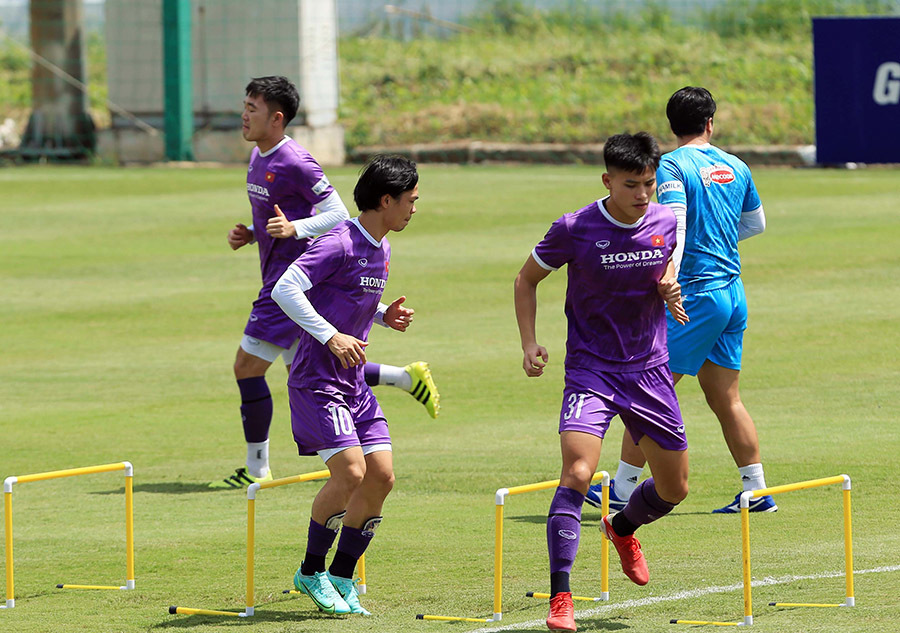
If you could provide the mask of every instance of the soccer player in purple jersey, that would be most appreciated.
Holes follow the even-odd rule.
[[[687,322],[671,257],[676,245],[676,218],[669,208],[651,202],[661,152],[652,136],[643,132],[634,135],[622,134],[608,138],[603,152],[607,171],[601,178],[610,195],[555,221],[542,241],[534,248],[515,280],[515,308],[524,356],[523,367],[528,377],[541,377],[548,360],[548,350],[536,341],[537,285],[553,271],[567,264],[568,279],[565,306],[568,324],[563,400],[559,423],[562,463],[560,482],[550,506],[547,527],[551,590],[547,627],[554,631],[576,631],[569,576],[579,544],[581,511],[590,482],[598,464],[603,438],[613,417],[619,415],[633,441],[642,446],[654,475],[643,483],[622,511],[602,517],[601,528],[618,552],[626,576],[641,586],[649,581],[647,565],[634,533],[638,528],[667,514],[687,496],[688,455],[683,423],[667,361],[665,305],[680,323]]]
[[[294,577],[295,588],[310,596],[319,609],[328,613],[369,613],[360,605],[353,575],[357,561],[369,545],[380,522],[383,504],[394,483],[391,440],[384,414],[364,378],[367,340],[388,276],[391,249],[385,235],[391,231],[402,231],[415,213],[418,196],[418,176],[414,162],[398,156],[377,156],[365,167],[354,190],[354,201],[361,212],[358,217],[341,223],[320,238],[286,270],[271,292],[274,300],[303,330],[299,338],[298,361],[292,365],[288,382],[294,436],[300,455],[320,455],[331,474],[313,502],[305,557]],[[404,331],[412,321],[413,310],[402,307],[405,297],[400,297],[388,306],[383,320],[396,330]],[[340,537],[334,559],[326,572],[325,557],[340,530]]]
[[[294,85],[284,76],[254,78],[246,87],[242,131],[244,139],[257,143],[251,154],[247,177],[247,191],[251,204],[253,221],[249,227],[239,223],[228,233],[228,243],[235,250],[255,241],[258,245],[263,285],[255,301],[234,361],[234,373],[242,399],[241,412],[247,449],[246,465],[224,479],[211,483],[213,488],[241,488],[254,482],[270,481],[273,477],[269,464],[269,431],[273,410],[271,395],[264,374],[280,355],[288,368],[295,355],[300,329],[271,299],[271,288],[292,262],[309,247],[311,240],[350,216],[341,198],[310,153],[286,135],[285,130],[299,108],[299,96]],[[431,417],[436,417],[440,409],[439,396],[427,363],[420,361],[401,367],[368,363],[363,371],[369,385],[391,385],[408,391],[423,404]],[[387,325],[379,316],[376,322]]]

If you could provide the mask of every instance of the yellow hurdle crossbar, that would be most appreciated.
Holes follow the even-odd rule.
[[[84,475],[111,472],[123,470],[125,477],[126,519],[126,584],[122,586],[56,584],[57,588],[72,589],[90,589],[131,590],[135,588],[133,527],[133,467],[129,461],[108,464],[51,471],[25,475],[7,477],[4,481],[5,545],[6,579],[6,605],[0,605],[0,609],[9,609],[15,606],[13,542],[13,522],[12,499],[13,486],[17,483],[26,483]]]
[[[752,603],[752,581],[750,559],[750,540],[749,503],[751,499],[772,495],[830,485],[841,484],[843,492],[843,519],[845,554],[846,601],[840,604],[786,603],[771,602],[769,606],[814,607],[828,607],[855,606],[853,572],[851,486],[851,479],[847,474],[811,480],[743,492],[740,496],[743,582],[744,614],[743,622],[727,623],[684,620],[670,620],[675,624],[703,624],[724,626],[729,625],[748,626],[753,624]]]
[[[554,488],[559,485],[560,479],[554,479],[530,484],[498,489],[495,494],[494,562],[493,603],[493,617],[486,619],[418,614],[415,619],[425,620],[495,622],[502,620],[502,583],[503,561],[503,531],[504,509],[506,497]],[[603,537],[601,548],[601,595],[599,600],[609,600],[608,580],[609,542]],[[592,476],[591,482],[602,481],[602,515],[609,514],[609,495],[610,477],[606,471],[599,471]]]
[[[543,593],[528,591],[530,592],[526,592],[526,597],[536,598],[537,599],[548,599],[552,596],[548,593]],[[604,600],[600,597],[589,597],[572,595],[571,598],[574,601],[587,601],[596,602]]]
[[[260,490],[316,480],[325,479],[331,475],[328,469],[321,470],[292,476],[261,483],[252,483],[247,490],[247,536],[246,559],[246,609],[242,612],[238,612],[170,606],[168,611],[170,614],[231,616],[246,617],[253,616],[255,611],[255,584],[254,580],[255,556],[255,507],[256,495]],[[365,593],[365,555],[360,558],[358,565],[358,571],[360,576],[359,593]],[[289,590],[282,593],[295,593]]]

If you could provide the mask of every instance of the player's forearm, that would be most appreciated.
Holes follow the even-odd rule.
[[[530,345],[536,345],[536,317],[537,305],[536,286],[525,281],[520,274],[515,283],[514,301],[517,324],[523,349]]]
[[[311,304],[305,294],[312,286],[305,274],[292,264],[282,276],[273,289],[271,295],[273,299],[289,317],[321,343],[325,344],[339,331],[320,315]]]
[[[764,211],[762,205],[755,210],[748,212],[741,213],[738,228],[738,240],[740,241],[764,232],[766,225],[766,220]]]
[[[318,214],[310,217],[292,221],[296,234],[297,239],[313,237],[323,234],[341,222],[350,218],[349,213],[337,191],[333,191],[326,199],[314,206],[319,210]]]

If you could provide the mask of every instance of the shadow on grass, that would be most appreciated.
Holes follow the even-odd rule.
[[[234,489],[220,489],[210,488],[208,483],[170,482],[162,482],[158,483],[148,483],[133,485],[133,492],[143,492],[159,494],[180,494],[203,493],[218,493],[223,492],[235,494]],[[113,495],[120,494],[124,495],[125,489],[123,487],[112,490],[94,492],[90,494],[103,495]]]

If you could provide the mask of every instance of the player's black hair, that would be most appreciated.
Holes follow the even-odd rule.
[[[639,132],[633,135],[625,133],[612,136],[608,138],[604,146],[604,160],[607,170],[616,169],[642,174],[649,167],[655,172],[659,165],[661,152],[655,139],[648,132]]]
[[[699,135],[704,132],[707,121],[713,117],[716,111],[716,104],[710,92],[702,87],[687,86],[675,92],[670,98],[667,105],[666,112],[673,133],[678,137]]]
[[[415,162],[404,157],[396,155],[376,155],[364,167],[354,190],[354,200],[357,207],[360,211],[378,209],[381,199],[386,193],[397,199],[404,192],[414,189],[418,182],[418,175]]]
[[[284,116],[284,127],[286,128],[296,115],[301,101],[297,90],[293,83],[284,76],[267,76],[252,79],[246,86],[246,95],[251,97],[262,96],[270,112],[281,111]]]

